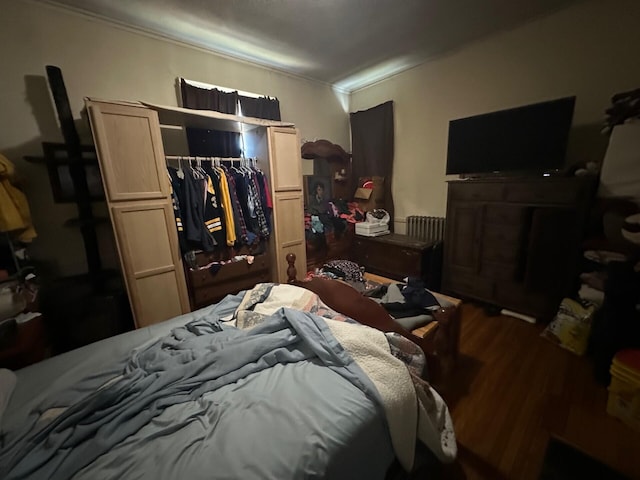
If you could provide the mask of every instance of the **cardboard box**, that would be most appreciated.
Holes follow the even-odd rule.
[[[376,223],[364,222],[360,222],[355,224],[355,232],[357,235],[368,236],[379,236],[391,233],[389,230],[388,224]]]
[[[361,209],[366,212],[378,208],[382,208],[385,206],[384,199],[385,201],[384,186],[384,177],[372,176],[374,177],[360,177],[358,184],[361,185],[366,181],[371,180],[373,183],[373,189],[365,188],[357,188],[354,197],[355,201],[359,204]]]

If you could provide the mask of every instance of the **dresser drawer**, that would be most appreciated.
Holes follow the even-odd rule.
[[[518,276],[518,266],[514,263],[508,264],[482,260],[480,276],[484,278],[496,280],[516,280]]]
[[[517,183],[506,185],[506,201],[524,203],[532,203],[536,204],[541,203],[568,204],[573,204],[578,201],[582,191],[580,184],[571,182],[558,182],[550,180],[549,182],[521,183]]]
[[[189,269],[188,273],[190,284],[193,288],[197,288],[210,285],[225,283],[232,279],[242,277],[251,276],[269,270],[269,261],[266,255],[254,256],[254,261],[251,265],[245,260],[222,265],[218,271],[214,273],[208,269],[194,271]]]
[[[521,224],[525,217],[527,210],[525,207],[515,205],[499,204],[489,204],[485,206],[484,215],[484,223],[507,225],[512,226]]]
[[[252,288],[258,283],[271,282],[270,271],[258,271],[253,275],[230,279],[223,282],[192,289],[192,295],[193,307],[197,309],[217,302],[229,294],[234,294],[242,290],[246,290]]]
[[[521,253],[523,238],[521,229],[518,227],[508,227],[504,226],[494,227],[485,224],[485,228],[482,238],[482,243],[481,258],[491,261],[506,263],[514,263]]]
[[[505,186],[504,184],[496,183],[489,183],[475,182],[471,183],[465,182],[450,182],[448,188],[449,196],[453,199],[457,200],[492,201],[498,201],[503,199]]]

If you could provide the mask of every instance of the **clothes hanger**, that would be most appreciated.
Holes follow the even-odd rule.
[[[177,175],[179,179],[184,179],[185,175],[182,165],[183,157],[181,156],[179,156],[178,160],[178,164]]]

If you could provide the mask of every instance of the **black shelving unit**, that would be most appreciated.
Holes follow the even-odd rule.
[[[43,156],[24,157],[27,161],[45,165],[48,171],[55,203],[75,203],[78,212],[77,216],[66,220],[60,227],[77,229],[82,236],[87,267],[86,274],[53,278],[48,280],[41,290],[41,306],[55,349],[58,353],[132,329],[133,321],[126,291],[120,271],[105,269],[100,255],[99,242],[96,226],[110,223],[109,218],[94,214],[94,205],[105,200],[96,153],[93,145],[82,145],[74,121],[61,69],[55,66],[46,66],[47,77],[62,133],[64,143],[42,142]]]

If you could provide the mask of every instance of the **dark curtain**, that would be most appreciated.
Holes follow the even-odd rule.
[[[254,98],[240,95],[239,99],[243,116],[280,121],[281,119],[279,100],[266,97]]]
[[[359,177],[374,176],[385,176],[384,186],[385,194],[385,208],[391,216],[390,228],[393,229],[394,209],[394,204],[391,191],[391,182],[394,152],[394,131],[393,102],[390,101],[367,110],[355,112],[350,114],[352,141],[352,179],[357,183]],[[351,189],[355,191],[355,183]]]
[[[240,133],[201,129],[187,128],[187,137],[190,155],[202,156],[235,157],[241,156],[241,138]],[[188,84],[181,79],[182,104],[184,108],[207,110],[211,110],[229,114],[237,114],[238,92],[227,93],[216,89],[203,89]]]

